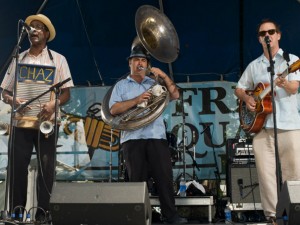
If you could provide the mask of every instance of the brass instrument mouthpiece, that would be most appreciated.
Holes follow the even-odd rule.
[[[146,70],[148,69],[141,66],[136,67],[140,70]]]

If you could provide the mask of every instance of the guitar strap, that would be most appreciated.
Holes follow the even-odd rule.
[[[287,52],[283,52],[283,57],[287,62],[287,66],[289,66],[290,56],[289,58],[289,53]]]

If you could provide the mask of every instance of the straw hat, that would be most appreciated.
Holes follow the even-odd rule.
[[[32,15],[27,17],[25,21],[26,24],[30,25],[31,22],[35,20],[42,22],[48,29],[50,34],[48,41],[48,42],[52,41],[55,37],[56,33],[55,29],[49,18],[42,14],[38,14],[36,15]]]

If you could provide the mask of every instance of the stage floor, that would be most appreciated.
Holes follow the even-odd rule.
[[[269,223],[236,223],[232,222],[231,224],[234,225],[272,225]],[[221,222],[215,223],[211,222],[213,223],[189,223],[187,224],[202,225],[214,225],[225,224],[225,222]],[[160,225],[163,223],[152,223],[152,225]]]
[[[225,224],[225,222],[224,221],[208,223],[200,223],[196,221],[189,221],[188,225],[189,224],[198,225],[216,225]],[[272,225],[269,223],[235,223],[233,222],[230,224],[235,225]],[[0,222],[0,225],[13,225],[13,223],[8,223]],[[153,223],[150,225],[160,225],[164,223],[162,223]],[[20,223],[23,224],[28,224],[26,225],[33,224],[37,224],[35,223]],[[68,225],[81,225],[79,224],[65,224]],[[56,225],[54,224],[44,224],[47,225]],[[89,225],[93,225],[95,224],[91,224]],[[17,222],[16,224],[18,224]],[[84,225],[86,225],[85,223]],[[104,223],[103,225],[105,225]],[[115,225],[114,223],[113,225]],[[122,225],[121,223],[120,225]]]

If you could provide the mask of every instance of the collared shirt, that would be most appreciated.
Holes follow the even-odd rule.
[[[132,99],[143,93],[149,89],[153,85],[155,81],[152,79],[146,76],[142,82],[140,83],[137,82],[129,76],[125,79],[123,79],[116,83],[111,95],[109,105],[111,109],[112,105],[118,102],[121,102]],[[166,129],[164,124],[162,114],[157,119],[153,121],[148,125],[136,130],[130,131],[121,131],[121,144],[129,140],[140,139],[166,139]]]
[[[274,96],[276,107],[276,120],[278,129],[287,130],[291,130],[300,129],[300,117],[298,112],[299,108],[296,94],[291,94],[287,93],[284,89],[274,85]],[[269,60],[263,55],[254,60],[249,64],[244,72],[241,77],[236,87],[247,90],[254,90],[258,83],[270,83],[271,77],[270,72],[268,72],[268,68],[270,65]],[[273,59],[275,61],[274,68],[275,76],[274,74],[273,80],[277,79],[277,74],[281,74],[284,70],[288,69],[287,62],[283,57],[283,50],[279,48],[279,50]],[[296,72],[288,74],[286,78],[290,81],[300,81],[300,72]],[[273,117],[272,113],[267,116],[265,123],[265,128],[273,128],[274,126]],[[297,56],[289,54],[290,60],[289,65],[298,60]]]

